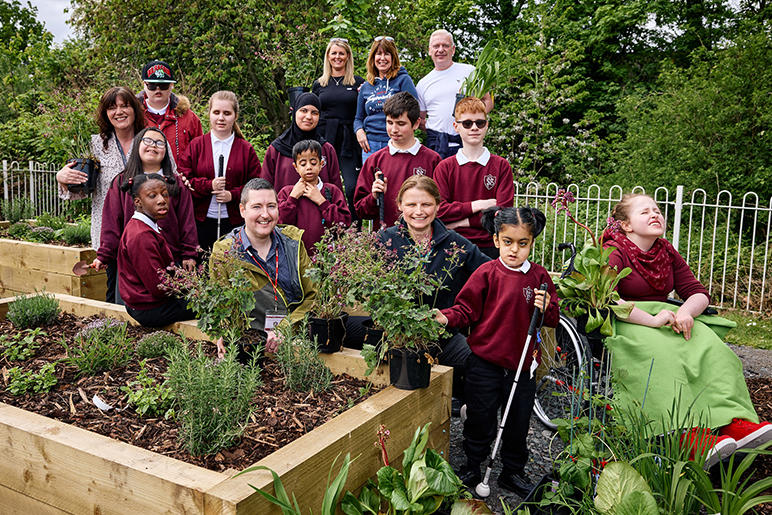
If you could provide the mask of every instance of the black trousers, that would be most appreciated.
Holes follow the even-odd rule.
[[[143,326],[154,328],[163,327],[178,321],[191,320],[195,319],[194,313],[187,308],[187,303],[184,299],[174,298],[170,298],[168,302],[158,307],[146,310],[138,310],[126,306],[126,310],[128,314]]]
[[[515,376],[515,372],[489,362],[472,353],[467,361],[465,394],[467,409],[467,418],[464,425],[464,438],[463,447],[469,467],[478,467],[489,456],[498,428],[498,416],[499,409],[503,413]],[[527,438],[534,401],[535,389],[535,380],[530,377],[529,370],[525,369],[521,373],[517,388],[502,435],[501,459],[503,466],[502,474],[522,473],[528,460]]]
[[[218,222],[216,218],[207,218],[202,222],[196,221],[197,234],[199,245],[205,252],[210,252],[214,244],[217,240],[217,228]],[[229,220],[225,206],[224,204],[222,208],[223,215],[220,221],[220,236],[228,234],[233,228]],[[202,259],[202,256],[198,256],[198,260]]]
[[[354,193],[361,169],[361,152],[358,151],[358,144],[354,154],[358,154],[353,157],[343,157],[339,155],[339,165],[341,169],[342,180],[349,209],[352,216],[352,223],[360,221],[360,219],[356,214],[354,207]]]
[[[115,260],[107,265],[106,273],[107,277],[107,283],[106,302],[121,305],[125,305],[121,297],[118,285],[118,267],[117,260]]]

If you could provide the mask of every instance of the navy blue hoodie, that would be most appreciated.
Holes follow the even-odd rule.
[[[367,134],[368,140],[387,142],[389,138],[386,129],[386,118],[383,112],[383,106],[387,99],[399,92],[407,91],[417,98],[417,93],[414,83],[402,65],[394,79],[383,79],[376,77],[373,85],[366,81],[361,85],[358,95],[356,116],[354,122],[354,133],[363,128]]]

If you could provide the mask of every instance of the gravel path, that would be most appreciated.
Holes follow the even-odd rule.
[[[541,424],[536,417],[532,416],[528,440],[530,455],[529,463],[526,467],[526,472],[531,481],[535,483],[545,474],[551,471],[552,456],[556,456],[562,448],[562,443],[556,435]],[[741,346],[729,345],[740,358],[743,363],[746,377],[757,377],[772,378],[772,350],[764,350]],[[500,459],[496,459],[489,483],[491,491],[490,495],[486,500],[489,507],[497,514],[503,514],[502,501],[514,510],[522,502],[522,498],[505,490],[499,489],[496,479],[501,469]],[[457,470],[466,463],[462,447],[462,435],[463,427],[459,418],[452,418],[451,423],[451,435],[449,463]]]

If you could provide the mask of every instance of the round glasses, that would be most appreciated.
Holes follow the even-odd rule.
[[[165,144],[165,140],[154,140],[151,138],[146,137],[141,139],[142,143],[149,147],[164,148]]]

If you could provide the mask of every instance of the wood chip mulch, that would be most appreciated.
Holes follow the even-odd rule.
[[[60,363],[56,365],[57,385],[48,393],[13,396],[7,390],[7,370],[15,366],[38,372],[45,363],[66,358],[66,352],[61,343],[62,337],[70,341],[79,330],[95,318],[80,318],[64,312],[55,323],[44,328],[47,334],[36,339],[41,345],[34,357],[24,362],[9,362],[0,356],[3,383],[0,387],[0,401],[33,412],[183,461],[217,471],[243,469],[323,424],[379,390],[376,386],[362,394],[367,382],[345,375],[333,377],[333,388],[320,394],[290,392],[284,386],[284,381],[276,363],[268,361],[264,362],[262,374],[264,385],[256,394],[257,411],[239,445],[208,456],[194,457],[180,447],[177,441],[179,426],[175,420],[139,417],[130,407],[124,411],[102,411],[91,402],[95,394],[103,401],[119,409],[126,407],[126,396],[119,388],[136,379],[140,361],[135,357],[124,367],[92,376],[77,378],[77,370]],[[165,357],[147,360],[147,375],[162,383],[166,370]],[[137,340],[152,331],[145,328],[129,326],[129,335]],[[10,322],[1,320],[0,334],[13,334],[17,332]],[[203,342],[207,354],[213,356],[216,351],[212,342]]]

